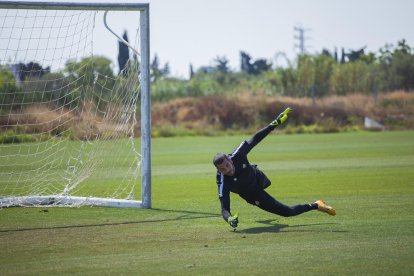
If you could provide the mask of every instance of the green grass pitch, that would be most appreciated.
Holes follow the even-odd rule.
[[[232,195],[232,211],[241,213],[238,231],[233,232],[221,218],[214,169],[210,161],[216,152],[231,152],[246,136],[166,138],[154,139],[152,145],[153,209],[69,208],[12,208],[0,210],[0,275],[89,274],[177,275],[194,274],[284,275],[288,274],[305,275],[414,275],[414,132],[406,132],[368,132],[310,135],[270,135],[250,153],[249,160],[264,170],[273,182],[268,191],[279,200],[290,205],[323,199],[337,209],[337,216],[333,217],[314,211],[296,217],[284,218],[263,211],[246,203],[236,195]]]

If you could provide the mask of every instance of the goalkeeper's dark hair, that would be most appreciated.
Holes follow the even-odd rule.
[[[226,159],[226,155],[222,153],[218,153],[214,156],[213,160],[213,164],[216,166],[221,164]]]

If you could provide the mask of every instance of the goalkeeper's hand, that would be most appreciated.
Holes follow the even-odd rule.
[[[237,212],[234,216],[230,216],[228,219],[229,226],[230,225],[233,229],[233,231],[235,231],[238,225],[238,218],[239,214]]]
[[[288,106],[282,113],[281,112],[275,120],[270,123],[271,126],[277,126],[284,123],[288,117],[288,114],[294,110]]]

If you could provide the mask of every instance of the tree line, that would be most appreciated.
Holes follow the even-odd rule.
[[[312,97],[316,98],[333,95],[345,95],[354,93],[373,94],[398,90],[410,91],[414,90],[414,50],[404,40],[400,40],[396,46],[389,44],[385,45],[378,53],[365,53],[364,48],[346,53],[342,50],[342,56],[325,50],[320,53],[299,55],[294,62],[288,62],[288,66],[284,67],[275,66],[269,61],[265,59],[253,59],[247,52],[240,52],[241,66],[239,71],[231,70],[228,65],[228,60],[224,57],[216,57],[212,66],[201,67],[195,72],[190,64],[190,80],[180,80],[171,78],[166,74],[158,78],[152,87],[152,96],[157,100],[167,100],[175,97],[186,96],[195,96],[217,94],[230,94],[242,91],[261,91],[269,95],[280,95],[296,97]]]
[[[241,65],[239,70],[230,70],[227,58],[218,56],[214,60],[213,66],[203,66],[195,70],[190,64],[190,79],[182,79],[171,77],[169,63],[162,64],[156,54],[150,64],[152,85],[151,90],[152,99],[163,101],[178,97],[201,96],[223,94],[234,94],[242,92],[261,92],[271,95],[279,95],[297,97],[321,97],[333,95],[345,95],[354,93],[373,94],[397,90],[414,91],[414,50],[402,39],[396,46],[387,44],[377,53],[365,53],[364,49],[343,53],[341,57],[324,49],[321,53],[300,55],[285,67],[276,66],[266,59],[253,59],[247,52],[240,52]],[[102,103],[101,99],[110,99],[110,94],[119,81],[128,76],[128,70],[139,67],[136,56],[130,57],[125,45],[120,43],[118,56],[119,72],[114,73],[112,61],[102,56],[87,57],[79,61],[69,60],[63,69],[57,72],[51,72],[50,67],[45,67],[35,62],[13,65],[14,71],[8,66],[0,67],[0,101],[4,104],[10,103],[17,105],[24,103],[53,101],[61,105],[76,105],[82,99],[90,99]],[[94,92],[98,86],[99,93]],[[128,39],[124,32],[124,40]]]

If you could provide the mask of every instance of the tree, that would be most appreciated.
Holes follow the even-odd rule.
[[[159,60],[157,54],[155,54],[155,55],[152,62],[150,66],[151,72],[151,81],[155,83],[157,80],[170,74],[170,68],[168,63],[164,64],[164,68],[160,68]]]
[[[348,58],[349,63],[350,62],[355,62],[359,60],[360,60],[361,56],[364,56],[365,54],[364,49],[367,47],[365,46],[360,49],[355,51],[354,50],[350,50],[350,52],[344,55]]]
[[[50,72],[50,67],[43,68],[39,63],[34,62],[30,62],[26,64],[22,63],[18,63],[15,67],[18,75],[17,77],[19,81],[23,81],[27,79],[28,78],[34,78],[38,79],[42,77],[45,73],[46,74]]]
[[[69,60],[66,64],[64,71],[64,75],[70,80],[71,80],[70,89],[72,89],[72,93],[69,93],[67,97],[71,97],[71,100],[77,99],[77,101],[82,100],[90,99],[103,105],[105,101],[100,101],[100,99],[108,99],[115,84],[114,74],[111,68],[111,60],[105,57],[99,56],[83,58],[80,62]],[[77,104],[75,100],[73,104]]]
[[[241,51],[240,53],[241,59],[241,71],[247,73],[247,74],[251,74],[252,72],[252,66],[250,62],[251,58],[250,55],[245,52]]]
[[[14,103],[15,101],[14,97],[16,96],[15,93],[16,93],[18,88],[16,84],[16,81],[11,72],[10,72],[6,70],[0,69],[0,102],[4,104],[7,104]]]
[[[303,54],[298,56],[297,79],[297,83],[298,95],[301,96],[309,96],[308,92],[309,93],[313,87],[315,83],[315,73],[316,69],[314,64],[314,60],[312,56],[307,54]]]
[[[322,54],[312,56],[312,66],[314,67],[313,71],[314,77],[314,83],[310,88],[312,97],[321,97],[327,95],[329,91],[329,81],[333,71],[335,64],[337,63],[333,54],[332,56],[331,54],[327,55],[327,52],[322,52]]]
[[[298,72],[293,67],[289,67],[285,69],[278,69],[279,73],[280,71],[282,85],[284,89],[283,94],[294,97],[299,95],[298,94],[297,84],[298,82]]]
[[[345,59],[346,56],[344,48],[342,48],[341,51],[341,58],[340,63],[343,64],[346,62]]]
[[[395,74],[395,79],[396,83],[394,84],[396,89],[403,89],[407,91],[414,89],[414,55],[411,54],[411,48],[407,45],[404,39],[400,41],[399,40],[397,48],[394,51],[392,55],[392,60],[391,71],[394,76]]]
[[[192,64],[190,64],[189,72],[190,70],[189,74],[191,75],[189,76],[190,80],[193,78],[195,73],[194,72]]]
[[[330,74],[329,87],[329,93],[337,95],[346,95],[350,93],[371,92],[372,86],[371,65],[365,63],[360,61],[341,64],[336,64],[333,68]]]
[[[241,71],[251,75],[258,75],[262,73],[263,72],[270,70],[272,66],[272,64],[267,62],[265,59],[259,59],[252,63],[251,62],[251,56],[245,52],[241,51],[240,53],[241,57]]]
[[[128,61],[130,57],[129,56],[129,49],[127,45],[121,41],[118,41],[119,49],[118,57],[119,71],[120,76],[121,74],[126,77],[128,75],[126,67]],[[129,43],[127,33],[125,30],[122,38]]]
[[[66,64],[64,71],[67,76],[78,79],[82,77],[88,80],[93,81],[97,75],[101,75],[104,77],[108,77],[113,78],[114,76],[113,72],[111,68],[111,60],[105,57],[101,56],[95,56],[91,57],[84,58],[79,62],[74,61],[70,59]]]
[[[263,72],[270,70],[272,66],[272,64],[267,62],[267,60],[263,59],[257,59],[253,64],[253,73],[254,75],[258,75],[262,73]]]
[[[382,82],[382,90],[390,91],[399,89],[410,90],[414,89],[414,56],[411,52],[411,48],[407,45],[405,39],[399,41],[396,48],[391,44],[386,44],[380,51],[379,61],[380,65],[379,75]]]
[[[229,61],[225,56],[221,57],[217,56],[214,60],[215,64],[216,63],[215,67],[217,70],[218,71],[224,73],[228,73],[230,70],[228,66],[228,63]]]

